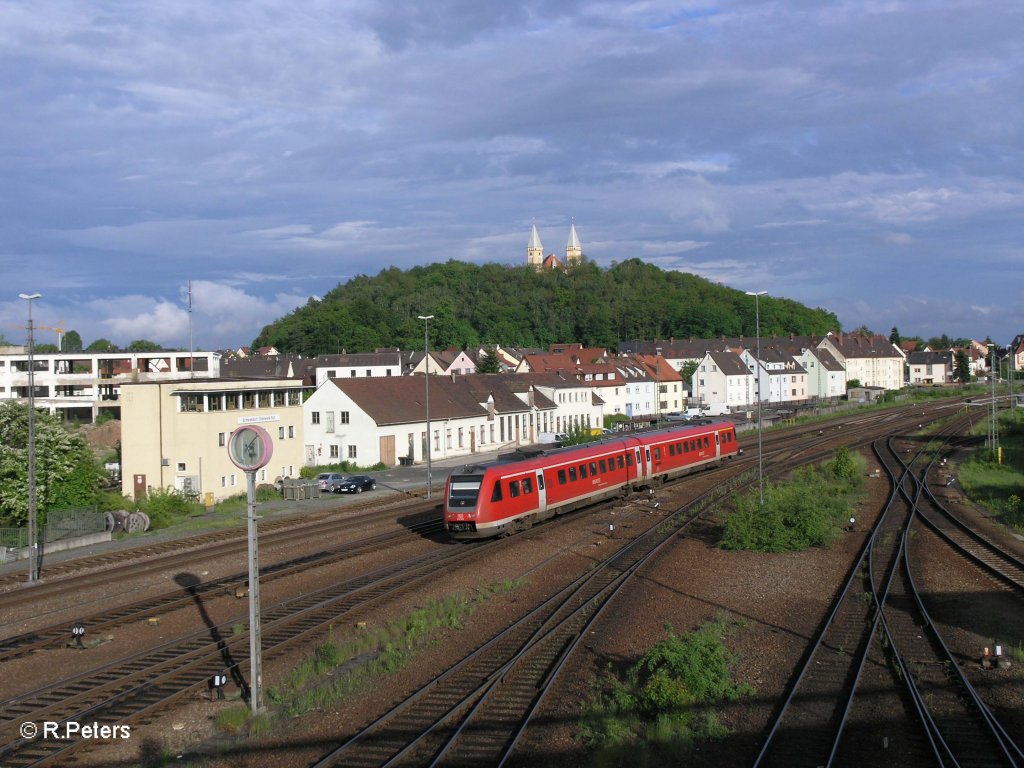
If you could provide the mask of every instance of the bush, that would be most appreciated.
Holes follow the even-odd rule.
[[[609,669],[601,678],[590,701],[585,704],[579,738],[593,750],[594,764],[643,766],[673,764],[680,761],[685,752],[704,741],[724,738],[729,732],[721,726],[711,706],[752,694],[753,688],[732,683],[730,668],[735,660],[721,641],[728,628],[724,620],[704,624],[692,633],[680,636],[667,627],[668,637],[654,645],[620,678]]]
[[[845,448],[838,450],[834,459],[820,470],[810,467],[795,471],[791,480],[780,484],[765,483],[763,508],[756,489],[734,499],[734,511],[727,516],[720,545],[726,549],[739,549],[768,552],[801,551],[813,546],[826,546],[836,538],[852,511],[852,504],[863,485],[864,460]]]
[[[138,508],[147,514],[150,520],[152,530],[167,527],[180,520],[202,511],[202,507],[196,503],[188,501],[183,495],[172,489],[152,489],[145,499],[138,504]]]

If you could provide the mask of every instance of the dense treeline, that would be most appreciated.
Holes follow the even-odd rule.
[[[744,293],[683,272],[665,271],[633,258],[604,270],[587,261],[567,271],[536,272],[531,268],[492,264],[481,265],[452,261],[404,270],[389,267],[374,277],[359,276],[265,327],[251,346],[275,346],[279,351],[307,355],[370,351],[381,347],[422,348],[424,324],[417,316],[434,315],[429,327],[432,348],[464,348],[487,344],[544,347],[554,343],[575,342],[614,349],[619,340],[749,335],[755,335],[755,301]],[[760,301],[761,335],[821,333],[841,328],[836,315],[823,309],[810,309],[792,300],[763,296]]]

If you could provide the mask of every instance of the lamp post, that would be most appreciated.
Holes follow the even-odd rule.
[[[28,583],[35,583],[38,578],[37,539],[36,522],[37,524],[35,460],[35,418],[34,395],[34,343],[32,313],[32,300],[41,298],[41,293],[23,294],[18,297],[28,301],[28,374],[29,386],[28,403],[29,407],[28,414],[28,520],[29,568]]]
[[[431,444],[431,427],[429,401],[429,344],[428,333],[429,321],[435,317],[432,314],[427,316],[418,316],[419,319],[424,321],[424,342],[425,356],[424,360],[425,366],[425,400],[426,422],[426,435],[425,448],[427,467],[427,489],[426,498],[431,500],[432,488]]]
[[[996,405],[996,376],[997,372],[996,361],[996,347],[994,343],[989,343],[991,353],[990,376],[992,384],[992,396],[991,423],[989,437],[989,443],[994,459],[999,462],[998,449],[997,412]]]
[[[755,297],[756,335],[756,355],[755,368],[757,372],[757,402],[758,432],[758,458],[759,492],[760,505],[763,509],[764,501],[763,472],[762,429],[762,419],[760,381],[761,377],[760,372],[761,365],[760,354],[759,309],[759,297],[766,294],[766,291],[749,292],[745,294]]]

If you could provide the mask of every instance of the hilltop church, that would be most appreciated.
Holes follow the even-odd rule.
[[[553,253],[545,256],[536,224],[532,224],[532,230],[527,250],[527,265],[539,271],[542,270],[561,269],[581,262],[583,257],[583,250],[573,221],[565,251],[565,259],[564,263]]]

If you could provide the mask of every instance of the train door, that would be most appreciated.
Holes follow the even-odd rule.
[[[637,448],[635,451],[635,455],[637,475],[637,479],[645,479],[649,476],[648,468],[643,459],[643,449]]]
[[[536,470],[536,485],[538,492],[538,511],[541,513],[545,512],[547,508],[546,495],[546,490],[544,476],[542,470]]]
[[[721,432],[717,431],[715,432],[716,442],[716,456],[720,457],[722,452],[721,449]]]

